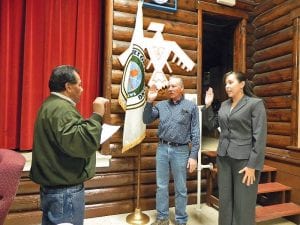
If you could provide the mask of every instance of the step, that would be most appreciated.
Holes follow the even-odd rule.
[[[262,172],[275,172],[278,170],[276,168],[266,165],[264,165],[263,168]]]
[[[273,182],[269,183],[263,183],[258,185],[258,194],[269,193],[278,192],[289,191],[293,188],[290,187],[277,182]]]
[[[217,151],[202,151],[202,155],[203,154],[210,158],[216,158],[217,156]]]
[[[283,204],[279,204],[261,207],[256,207],[256,222],[260,222],[274,219],[289,216],[296,215],[300,215],[300,206],[294,203],[281,203]]]

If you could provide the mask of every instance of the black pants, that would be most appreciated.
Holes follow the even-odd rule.
[[[258,185],[260,176],[260,171],[255,171],[255,183],[249,186],[242,183],[244,173],[239,174],[240,170],[247,166],[248,160],[244,160],[234,159],[227,156],[223,157],[217,157],[218,175],[219,203],[219,225],[255,225],[255,211]]]

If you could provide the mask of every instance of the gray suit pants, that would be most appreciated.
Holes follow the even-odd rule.
[[[239,171],[244,168],[247,164],[248,160],[233,159],[228,156],[221,157],[217,156],[218,178],[219,200],[219,225],[255,225],[255,211],[257,195],[258,184],[260,176],[260,171],[256,171],[255,174],[256,179],[254,185],[247,186],[241,182],[245,173],[239,174]]]

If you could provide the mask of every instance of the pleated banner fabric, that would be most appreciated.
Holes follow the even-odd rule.
[[[118,99],[119,103],[125,112],[125,118],[123,130],[123,144],[122,153],[132,148],[142,142],[145,137],[146,133],[146,126],[143,122],[142,117],[145,104],[145,76],[144,61],[145,57],[143,49],[143,24],[142,5],[140,1],[138,4],[138,9],[136,19],[135,28],[130,46],[125,52],[120,55],[119,60],[123,66],[125,63],[123,74],[119,95]]]

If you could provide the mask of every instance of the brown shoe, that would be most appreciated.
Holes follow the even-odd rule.
[[[162,219],[164,220],[157,219],[156,221],[151,224],[152,225],[169,225],[169,220],[167,219]]]

